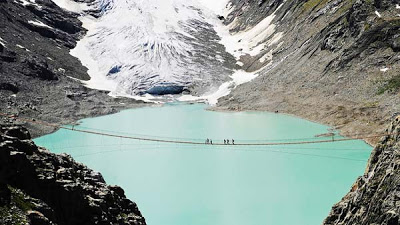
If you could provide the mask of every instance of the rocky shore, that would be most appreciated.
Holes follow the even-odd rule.
[[[57,155],[37,146],[32,142],[30,134],[26,129],[19,126],[0,126],[0,224],[64,225],[115,224],[145,225],[146,223],[135,203],[127,199],[122,188],[117,186],[108,186],[100,173],[94,171],[81,164],[76,162],[69,155]]]

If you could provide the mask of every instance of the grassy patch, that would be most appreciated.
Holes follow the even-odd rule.
[[[20,225],[24,225],[28,224],[28,222],[25,216],[19,210],[14,207],[6,206],[2,207],[0,207],[0,224]]]
[[[344,1],[343,5],[338,9],[337,14],[338,15],[342,15],[344,13],[349,11],[349,10],[352,6],[355,1],[356,0],[346,0],[348,1]]]
[[[399,90],[400,88],[400,75],[398,75],[384,82],[383,86],[381,86],[378,90],[377,94],[379,95],[383,94],[388,91],[390,92],[394,92]]]
[[[312,10],[318,6],[322,6],[326,5],[329,1],[330,0],[308,0],[307,2],[303,4],[303,11],[307,11]]]
[[[375,101],[373,102],[365,102],[363,106],[365,108],[377,108],[379,106],[379,102]]]
[[[367,23],[365,23],[364,26],[364,31],[368,31],[371,27],[371,24]]]
[[[12,200],[18,208],[25,212],[32,209],[34,206],[34,204],[28,200],[26,200],[25,195],[20,191],[13,188],[10,188],[10,189],[12,193]]]
[[[10,191],[11,189],[11,203],[8,205],[0,207],[0,224],[20,225],[24,225],[29,224],[25,215],[26,212],[34,207],[33,203],[32,203],[28,200],[26,200],[25,194],[19,190],[15,189],[10,186],[9,187]]]

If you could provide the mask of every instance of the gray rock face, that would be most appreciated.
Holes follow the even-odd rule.
[[[329,215],[322,224],[327,225],[334,225],[338,224],[345,225],[377,224],[382,225],[393,225],[400,224],[400,133],[400,119],[399,115],[390,126],[387,131],[392,134],[383,138],[373,151],[367,168],[364,176],[357,179],[350,191],[342,200],[333,207]]]
[[[370,132],[376,132],[384,129],[384,125],[390,122],[390,117],[400,110],[400,99],[398,94],[400,90],[400,66],[399,37],[400,22],[399,11],[395,6],[400,2],[389,0],[361,0],[347,1],[343,0],[311,1],[302,0],[292,1],[269,0],[263,1],[232,0],[233,9],[224,22],[233,26],[233,31],[244,31],[253,27],[268,16],[275,14],[272,22],[275,26],[275,33],[283,32],[280,45],[267,46],[256,56],[242,57],[243,69],[250,71],[261,70],[258,77],[251,82],[239,86],[229,95],[219,100],[219,107],[232,110],[265,110],[289,113],[338,127],[345,133]],[[266,55],[273,53],[271,59],[264,60]],[[368,140],[373,144],[378,140]]]
[[[33,225],[57,224],[62,225],[119,224],[146,225],[145,220],[138,209],[136,204],[126,198],[123,189],[117,186],[108,186],[100,173],[91,170],[85,166],[76,162],[69,155],[56,155],[36,146],[30,139],[30,133],[25,129],[20,127],[0,126],[0,204],[0,214],[6,214],[3,205],[10,205],[13,200],[20,208],[20,213]],[[6,216],[0,218],[0,224],[5,224]],[[22,193],[15,194],[17,188]],[[18,195],[20,200],[15,200]]]

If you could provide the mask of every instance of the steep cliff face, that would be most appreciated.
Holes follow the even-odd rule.
[[[45,149],[37,147],[30,139],[30,133],[25,129],[20,127],[0,126],[0,224],[27,224],[38,225],[57,224],[62,225],[119,224],[146,225],[145,221],[136,205],[125,197],[124,190],[117,186],[108,186],[100,174],[75,161],[69,155],[57,155],[49,152]]]
[[[329,225],[340,224],[346,225],[365,224],[395,225],[400,224],[400,144],[400,117],[399,115],[387,130],[390,134],[382,139],[373,151],[367,168],[365,174],[356,181],[348,194],[338,203],[333,208],[329,215],[325,220],[323,224]]]
[[[399,111],[399,72],[400,8],[398,1],[386,0],[300,0],[292,1],[270,0],[232,0],[230,6],[230,14],[226,16],[225,23],[231,28],[231,32],[239,34],[251,32],[268,18],[271,20],[268,34],[263,33],[263,38],[258,38],[258,45],[264,44],[258,55],[243,54],[240,58],[243,64],[242,68],[248,71],[260,70],[259,75],[254,81],[237,87],[230,95],[220,100],[219,106],[234,110],[255,109],[286,112],[340,127],[346,132],[351,133],[361,131],[376,132],[383,129],[384,125],[393,114]]]

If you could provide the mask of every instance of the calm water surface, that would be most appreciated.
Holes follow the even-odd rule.
[[[84,134],[65,130],[61,130],[53,134],[36,139],[37,144],[48,148],[55,153],[69,153],[77,160],[102,173],[108,183],[123,186],[127,196],[138,204],[149,225],[319,225],[327,215],[332,205],[340,200],[343,195],[349,190],[356,177],[362,174],[371,150],[370,146],[361,141],[357,141],[302,145],[253,147],[239,146],[199,146],[175,144],[163,144]],[[237,143],[284,141],[288,139],[311,140],[315,135],[329,132],[329,127],[285,115],[261,112],[214,112],[205,110],[206,106],[201,104],[168,104],[162,107],[150,107],[128,110],[112,115],[82,120],[81,125],[76,128],[126,135],[156,138],[177,137],[181,140],[202,141],[211,137],[215,143],[227,138],[234,138]]]

